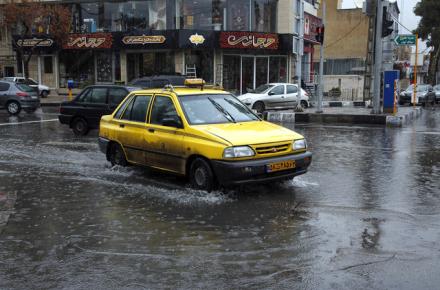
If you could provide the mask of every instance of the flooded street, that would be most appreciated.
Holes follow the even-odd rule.
[[[67,127],[59,125],[55,109],[10,118],[4,111],[0,111],[0,289],[211,289],[438,289],[440,280],[440,110],[424,110],[420,119],[408,127],[396,128],[307,124],[286,125],[306,136],[314,158],[308,173],[285,183],[245,187],[243,192],[202,192],[191,190],[185,180],[136,167],[112,168],[98,148],[96,130],[86,137],[78,138]]]

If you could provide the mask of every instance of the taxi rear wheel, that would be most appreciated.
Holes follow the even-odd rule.
[[[124,154],[123,150],[120,145],[116,143],[112,143],[110,146],[109,158],[112,165],[113,166],[117,165],[122,166],[127,166],[127,161]]]
[[[213,190],[215,184],[214,175],[212,170],[208,162],[201,158],[196,158],[192,163],[190,169],[190,181],[193,188],[201,190],[205,190],[209,192]]]

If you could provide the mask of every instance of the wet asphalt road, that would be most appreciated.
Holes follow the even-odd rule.
[[[159,289],[390,289],[440,289],[440,108],[435,111],[424,111],[422,117],[409,127],[397,129],[378,127],[296,124],[295,129],[306,136],[314,156],[310,172],[290,182],[278,185],[247,187],[243,193],[196,192],[187,188],[183,180],[137,168],[111,168],[97,148],[96,131],[84,138],[75,138],[67,128],[54,121],[56,114],[42,113],[11,118],[0,111],[0,289]]]

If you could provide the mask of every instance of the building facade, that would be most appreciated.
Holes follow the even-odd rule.
[[[81,88],[89,84],[128,83],[135,78],[161,74],[184,74],[195,69],[197,77],[201,77],[209,83],[221,84],[226,89],[237,94],[241,94],[269,82],[291,82],[294,77],[294,65],[296,56],[293,52],[294,23],[296,5],[294,0],[164,0],[98,1],[62,1],[62,5],[68,5],[72,14],[72,32],[62,45],[50,39],[39,44],[38,51],[30,63],[30,77],[48,85],[52,88],[66,88],[68,79],[72,79],[76,87]],[[20,61],[15,59],[14,74],[21,73]],[[32,43],[33,39],[28,39],[23,45]],[[307,1],[311,6],[313,1]]]

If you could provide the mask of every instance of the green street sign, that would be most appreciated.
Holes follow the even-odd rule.
[[[397,35],[394,40],[395,44],[399,46],[410,45],[415,45],[416,43],[416,36],[414,35]]]

